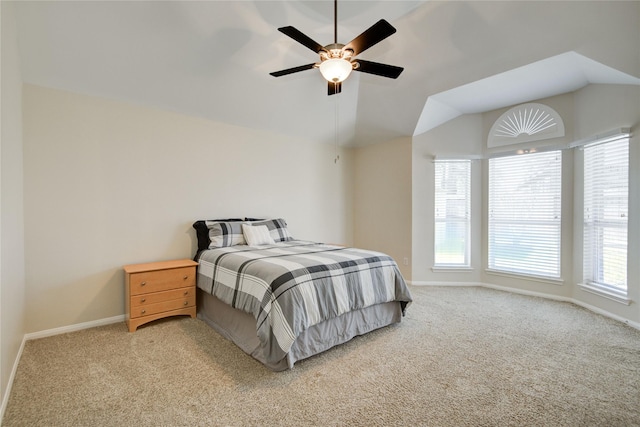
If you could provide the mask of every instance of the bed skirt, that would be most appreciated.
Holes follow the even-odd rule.
[[[298,336],[286,357],[275,363],[267,361],[256,332],[256,320],[252,315],[234,308],[224,303],[214,296],[198,289],[197,302],[197,316],[223,336],[233,342],[244,351],[274,371],[281,371],[292,368],[295,362],[309,357],[346,342],[357,336],[391,324],[400,322],[402,317],[401,306],[399,302],[389,302],[346,313],[336,318],[327,320],[311,327]]]

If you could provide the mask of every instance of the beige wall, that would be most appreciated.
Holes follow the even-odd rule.
[[[385,143],[354,149],[354,246],[384,252],[392,256],[396,261],[406,279],[411,279],[411,244],[412,240],[411,221],[412,213],[411,138],[402,138]]]
[[[351,152],[342,149],[340,162],[334,163],[334,147],[288,137],[72,93],[24,85],[24,144],[27,310],[27,332],[33,332],[117,316],[124,313],[123,264],[193,257],[195,250],[195,235],[191,225],[195,220],[243,216],[286,218],[293,237],[312,240],[352,243]]]
[[[4,402],[7,397],[6,391],[25,331],[24,315],[25,311],[25,274],[23,206],[23,184],[21,78],[13,4],[1,1],[0,5],[1,21],[1,60],[2,64],[1,87],[1,109],[0,182],[1,186],[0,197],[0,364],[0,400]]]
[[[474,161],[472,176],[472,272],[434,272],[429,269],[433,262],[433,168],[431,161],[434,155],[491,155],[486,148],[487,134],[492,124],[507,109],[502,109],[482,114],[462,116],[428,132],[413,138],[413,283],[444,283],[477,282],[573,300],[592,308],[640,324],[640,263],[635,261],[640,259],[640,139],[637,133],[640,120],[640,86],[590,85],[576,92],[537,101],[555,108],[563,118],[566,130],[565,137],[544,141],[540,145],[566,145],[574,141],[595,136],[622,127],[631,127],[633,135],[630,146],[630,171],[628,257],[628,293],[632,303],[628,306],[581,290],[578,286],[582,276],[581,258],[582,232],[582,207],[581,203],[582,175],[581,152],[575,149],[563,151],[563,163],[562,280],[561,285],[522,278],[498,276],[486,273],[487,255],[487,161]],[[514,147],[503,147],[507,152]]]

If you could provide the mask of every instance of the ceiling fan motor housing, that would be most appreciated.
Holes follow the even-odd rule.
[[[325,49],[319,52],[321,61],[328,59],[343,59],[350,60],[354,53],[353,49],[344,49],[345,45],[338,43],[334,43],[323,47]]]

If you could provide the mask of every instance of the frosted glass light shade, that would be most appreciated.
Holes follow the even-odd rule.
[[[353,68],[351,63],[344,59],[336,58],[324,60],[319,67],[320,71],[323,76],[327,81],[336,83],[344,81],[350,74]]]

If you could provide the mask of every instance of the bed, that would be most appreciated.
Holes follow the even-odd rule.
[[[198,221],[193,225],[198,235],[198,252],[194,258],[199,264],[196,284],[198,289],[198,317],[250,355],[272,370],[280,371],[292,368],[296,362],[348,341],[354,337],[399,322],[413,299],[395,261],[388,255],[366,250],[299,240],[290,237],[284,219],[254,220],[223,220]]]

